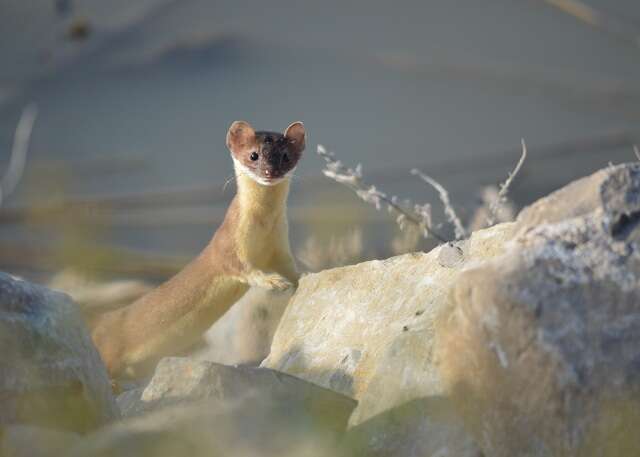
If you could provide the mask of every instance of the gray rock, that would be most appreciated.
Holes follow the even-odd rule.
[[[606,169],[574,183],[525,209],[517,219],[518,233],[504,254],[463,273],[452,291],[453,308],[443,315],[437,330],[437,357],[440,371],[467,426],[488,456],[604,456],[640,455],[640,436],[636,431],[640,421],[640,165],[625,165]]]
[[[80,435],[70,432],[66,432],[38,427],[25,425],[11,425],[4,428],[0,443],[0,455],[4,457],[58,457],[66,454],[68,450],[80,440]]]
[[[86,330],[75,304],[65,295],[0,272],[0,346],[3,352],[0,362],[0,424],[17,423],[34,424],[77,431],[85,431],[105,423],[119,415],[104,366]]]
[[[125,419],[88,436],[70,451],[69,457],[173,457],[178,456],[201,457],[238,457],[242,456],[261,457],[337,457],[341,455],[336,445],[333,430],[327,430],[312,417],[296,406],[295,402],[275,401],[258,394],[250,394],[232,401],[210,398],[165,407],[140,416]]]
[[[461,420],[454,410],[451,400],[445,396],[431,396],[422,398],[416,398],[400,405],[389,409],[349,429],[345,442],[350,455],[373,457],[394,457],[398,456],[411,457],[481,457],[481,452],[464,428]]]
[[[116,398],[116,402],[122,417],[132,417],[143,413],[147,411],[150,405],[140,400],[144,391],[144,387],[139,387],[137,388],[129,389],[119,394]]]
[[[338,443],[356,402],[344,396],[290,376],[267,369],[251,367],[232,367],[204,361],[195,361],[185,358],[165,358],[160,362],[150,383],[143,391],[133,390],[120,395],[118,402],[126,419],[90,436],[73,450],[71,456],[174,456],[178,455],[201,456],[331,456],[339,455]]]
[[[236,400],[250,394],[291,405],[292,410],[298,408],[311,418],[315,418],[326,426],[335,428],[335,432],[342,432],[357,402],[347,397],[291,376],[270,369],[242,366],[228,366],[206,361],[194,361],[187,358],[170,357],[161,360],[151,381],[137,399],[138,391],[127,392],[118,402],[122,407],[123,416],[135,415],[175,404],[212,398],[227,402]]]

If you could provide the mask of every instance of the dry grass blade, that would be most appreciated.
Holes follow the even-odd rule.
[[[633,148],[635,155],[640,162],[640,150],[637,145],[634,145]]]
[[[543,0],[548,4],[579,20],[580,21],[632,44],[636,47],[640,48],[640,32],[631,24],[612,17],[588,5],[580,0]]]
[[[598,26],[601,22],[600,15],[595,9],[578,0],[544,0],[549,4],[574,17],[581,21],[594,26]]]
[[[430,185],[436,190],[443,205],[445,214],[449,222],[454,226],[455,236],[457,240],[463,239],[467,237],[467,233],[455,211],[450,201],[448,191],[438,182],[436,180],[417,169],[412,169],[411,173],[417,176]]]
[[[492,226],[498,218],[498,212],[502,206],[506,203],[508,192],[513,181],[520,171],[527,157],[527,147],[524,139],[521,140],[522,154],[515,168],[508,176],[505,182],[500,185],[498,195],[489,207],[488,226]]]
[[[8,167],[0,183],[0,206],[13,192],[19,183],[23,175],[27,157],[31,135],[37,115],[37,108],[35,104],[29,104],[23,111],[15,131],[13,144]]]

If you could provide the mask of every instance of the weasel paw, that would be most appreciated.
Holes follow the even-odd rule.
[[[250,285],[270,290],[283,291],[292,288],[293,284],[288,280],[284,277],[276,273],[261,273],[252,275],[249,279],[249,283]]]

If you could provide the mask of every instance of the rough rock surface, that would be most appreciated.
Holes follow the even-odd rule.
[[[349,423],[358,427],[360,440],[368,440],[369,451],[378,455],[418,456],[431,455],[452,456],[475,455],[475,448],[461,426],[444,413],[430,416],[428,410],[414,407],[441,399],[445,392],[439,375],[433,364],[434,320],[448,303],[450,290],[465,265],[474,264],[500,254],[504,243],[511,235],[513,224],[503,224],[477,233],[462,246],[466,261],[441,266],[439,247],[426,254],[417,253],[330,270],[303,277],[296,294],[287,308],[274,338],[270,355],[262,365],[305,379],[357,399],[359,404]],[[389,433],[372,433],[384,429],[383,422],[389,426]],[[399,426],[398,417],[406,417]]]
[[[151,381],[138,396],[138,391],[124,393],[119,401],[124,416],[137,415],[144,412],[154,410],[174,404],[213,398],[227,402],[239,399],[249,394],[292,405],[292,409],[298,408],[311,418],[315,418],[321,422],[328,422],[326,426],[334,427],[337,432],[342,432],[346,427],[348,419],[356,405],[354,400],[342,395],[288,375],[268,369],[242,366],[228,366],[206,361],[194,361],[187,358],[170,357],[161,360]]]
[[[7,457],[58,457],[66,454],[68,450],[80,440],[80,435],[70,432],[66,432],[38,427],[25,425],[10,425],[5,428],[0,439],[0,456]]]
[[[452,294],[453,305],[438,324],[437,353],[438,365],[465,422],[488,456],[612,456],[640,455],[640,336],[640,164],[608,168],[572,184],[522,211],[516,223],[517,233],[503,255],[464,272],[459,278]]]
[[[357,399],[362,399],[372,384],[382,389],[391,389],[402,395],[401,388],[420,386],[422,396],[442,393],[439,379],[431,364],[433,325],[434,318],[447,303],[449,290],[460,273],[460,268],[441,267],[438,261],[440,247],[426,254],[420,253],[407,254],[381,261],[371,261],[304,276],[296,293],[287,308],[275,335],[270,354],[261,366],[285,372]],[[474,234],[464,247],[467,265],[500,254],[502,244],[511,234],[512,224],[503,224]],[[415,397],[411,393],[400,399],[380,398],[380,391],[373,393],[376,405],[359,404],[362,419]],[[423,343],[418,345],[402,343],[413,335]],[[389,369],[390,364],[404,371],[399,377],[397,369]],[[364,408],[371,410],[364,415]],[[402,347],[401,355],[396,352]]]
[[[84,431],[105,423],[118,415],[105,368],[84,326],[76,305],[65,295],[0,272],[0,346],[2,353],[0,360],[0,424],[16,423],[37,424],[77,431]]]

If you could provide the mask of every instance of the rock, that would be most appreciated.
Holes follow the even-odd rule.
[[[149,405],[141,400],[142,395],[144,391],[144,387],[139,387],[124,391],[116,397],[116,402],[122,417],[130,417],[142,414],[147,411]]]
[[[69,449],[80,440],[80,435],[75,433],[49,429],[25,425],[10,425],[5,428],[0,441],[0,455],[4,457],[58,457],[66,454]]]
[[[347,448],[351,455],[365,455],[369,457],[387,457],[403,456],[422,457],[427,456],[436,457],[481,457],[481,452],[464,428],[460,419],[457,415],[449,398],[441,396],[418,398],[389,409],[351,428],[346,437]]]
[[[356,404],[352,399],[285,374],[268,369],[244,366],[228,366],[206,361],[194,361],[187,358],[170,357],[161,360],[150,382],[138,397],[138,391],[127,392],[119,401],[124,416],[135,415],[174,404],[213,398],[228,402],[239,399],[249,394],[255,394],[262,397],[295,405],[311,417],[327,423],[327,427],[335,427],[337,433],[343,431]]]
[[[356,402],[339,394],[273,370],[253,367],[232,367],[204,361],[194,361],[187,358],[165,358],[160,362],[150,383],[143,391],[133,390],[120,395],[118,402],[126,419],[91,436],[72,451],[71,456],[174,456],[178,455],[201,456],[235,456],[239,455],[266,456],[339,456],[337,445]]]
[[[84,326],[76,305],[65,295],[0,272],[0,346],[3,352],[0,362],[0,424],[20,423],[33,424],[76,431],[85,431],[105,423],[119,415],[111,391],[111,386],[103,364]]]
[[[452,293],[452,305],[437,324],[437,356],[439,370],[465,423],[488,456],[608,456],[640,455],[640,436],[636,431],[640,423],[640,166],[636,164],[611,167],[576,182],[523,210],[516,222],[517,234],[502,255],[465,271],[458,279]]]
[[[439,251],[438,260],[439,264],[443,267],[452,268],[460,265],[464,260],[464,252],[462,248],[451,242],[441,245]]]
[[[447,303],[449,290],[460,273],[461,268],[439,266],[440,247],[426,254],[418,253],[408,254],[381,261],[371,261],[303,276],[298,289],[287,308],[275,335],[270,354],[261,366],[291,374],[360,400],[375,377],[389,378],[389,384],[398,385],[404,379],[421,379],[413,384],[430,385],[421,394],[441,394],[441,389],[430,364],[432,348],[433,319]],[[504,224],[475,233],[465,247],[466,259],[461,265],[471,264],[499,254],[503,243],[511,234],[513,224]],[[404,345],[412,350],[403,351],[404,361],[397,360],[391,346],[418,332],[423,343],[415,346]],[[397,372],[389,373],[385,370],[389,363],[406,368],[407,373],[398,379]],[[367,405],[360,403],[358,410],[366,409]],[[426,371],[428,382],[421,382]],[[389,400],[377,397],[376,403]],[[385,407],[391,406],[396,402],[390,401]]]
[[[71,450],[69,457],[173,457],[178,456],[201,457],[235,457],[240,456],[277,457],[338,457],[342,455],[336,447],[332,431],[326,431],[292,402],[276,402],[257,394],[249,394],[241,398],[231,401],[212,398],[170,406],[139,416],[123,420],[90,435]]]
[[[525,228],[535,228],[542,224],[556,223],[562,221],[589,214],[602,206],[600,191],[603,184],[611,175],[611,169],[602,169],[590,176],[579,179],[524,208],[517,217],[518,228],[521,230]]]
[[[197,360],[206,360],[229,365],[234,364],[249,364],[258,365],[268,354],[275,331],[286,306],[291,296],[291,292],[278,293],[256,288],[252,288],[220,319],[204,334],[205,346],[190,355]]]
[[[275,335],[270,354],[262,366],[285,372],[355,398],[359,404],[350,420],[350,425],[359,428],[360,441],[368,443],[370,452],[380,455],[414,456],[437,455],[474,455],[475,450],[468,435],[444,414],[430,416],[429,410],[409,408],[411,415],[399,424],[392,423],[402,414],[394,415],[393,410],[402,412],[406,405],[425,405],[445,397],[446,392],[433,362],[434,319],[448,305],[450,291],[463,269],[502,253],[504,241],[510,238],[514,224],[503,224],[474,234],[462,247],[464,259],[441,266],[439,259],[442,246],[426,254],[417,253],[330,270],[303,277],[295,295],[287,308]],[[454,450],[473,448],[472,454],[448,453],[445,447]],[[388,423],[389,433],[374,432],[384,429],[383,423]],[[367,422],[371,427],[358,427]]]

